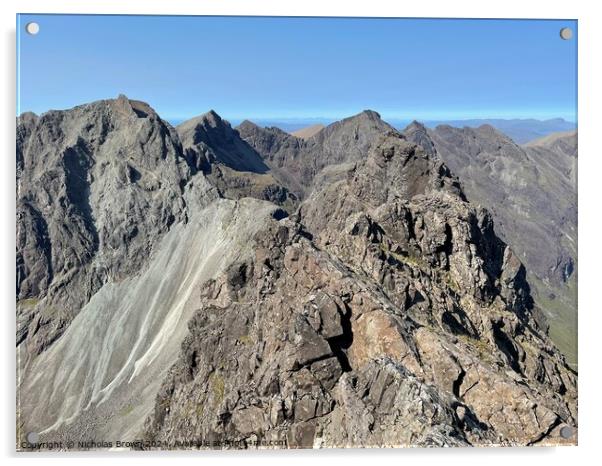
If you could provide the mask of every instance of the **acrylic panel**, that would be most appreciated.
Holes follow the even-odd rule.
[[[47,15],[25,14],[17,16],[16,248],[17,450],[132,450],[576,445],[577,441],[577,20],[484,20],[472,19]]]

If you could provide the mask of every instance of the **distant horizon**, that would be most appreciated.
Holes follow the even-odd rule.
[[[315,124],[322,124],[327,125],[348,118],[355,116],[366,110],[378,112],[382,120],[391,123],[400,123],[416,121],[424,123],[467,122],[465,123],[481,121],[527,122],[531,121],[544,123],[549,122],[558,121],[577,126],[577,121],[572,121],[562,117],[538,118],[532,118],[528,117],[514,118],[487,117],[455,118],[390,118],[373,109],[367,109],[348,115],[343,116],[336,118],[330,118],[317,116],[311,117],[247,117],[243,118],[237,117],[232,118],[222,114],[217,109],[210,109],[206,112],[202,112],[192,116],[176,118],[165,118],[160,115],[162,119],[167,120],[171,125],[176,125],[204,114],[212,110],[222,118],[235,126],[246,120],[256,123],[270,123],[279,122],[293,125],[302,124],[310,125]]]
[[[364,111],[373,111],[379,114],[383,120],[388,121],[402,122],[407,121],[434,122],[457,121],[455,122],[482,120],[519,121],[534,121],[543,122],[559,120],[572,124],[577,125],[577,121],[569,119],[563,116],[455,116],[453,114],[437,117],[435,116],[423,118],[417,116],[409,117],[388,116],[373,108],[367,108],[348,114],[337,116],[300,116],[296,117],[292,116],[271,116],[255,115],[240,117],[242,116],[231,116],[221,113],[219,109],[209,108],[203,111],[193,114],[185,116],[165,116],[152,105],[152,103],[132,96],[126,96],[128,99],[133,100],[143,101],[152,107],[162,119],[171,123],[176,122],[180,123],[212,111],[216,113],[223,119],[227,121],[236,121],[240,122],[245,120],[254,121],[277,121],[289,123],[305,123],[314,122],[319,123],[340,121],[340,120],[358,115]],[[82,102],[73,106],[65,108],[51,108],[38,112],[26,109],[21,111],[17,108],[17,117],[25,113],[31,112],[37,115],[42,115],[51,111],[66,111],[81,105],[85,105],[102,100],[109,100],[117,98],[116,96],[86,102]]]
[[[382,120],[389,122],[410,122],[414,121],[423,122],[450,122],[493,121],[520,121],[524,122],[529,121],[543,122],[560,121],[572,124],[577,125],[577,121],[572,121],[562,117],[539,118],[521,117],[481,117],[457,118],[390,118],[373,109],[365,109],[374,111],[380,114]],[[218,111],[214,109],[209,110],[213,110],[223,119],[230,122],[234,121],[239,122],[246,120],[253,122],[260,121],[264,122],[268,121],[276,121],[288,123],[310,123],[318,124],[327,122],[331,123],[355,116],[361,113],[361,111],[356,113],[335,118],[321,117],[261,117],[263,116],[241,118],[237,117],[232,118],[222,114]],[[160,115],[164,120],[171,122],[183,122],[202,115],[208,112],[203,112],[193,116],[180,118],[165,118]]]

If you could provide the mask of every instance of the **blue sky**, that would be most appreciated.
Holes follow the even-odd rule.
[[[390,119],[545,118],[561,117],[576,121],[576,21],[557,20],[470,20],[298,18],[23,15],[17,18],[18,40],[18,112],[68,108],[97,99],[116,97],[119,93],[148,102],[166,119],[184,119],[213,109],[226,118],[341,118],[369,108]],[[23,33],[26,22],[39,22],[40,34],[33,36]],[[574,40],[560,40],[559,29],[568,26],[574,29]]]

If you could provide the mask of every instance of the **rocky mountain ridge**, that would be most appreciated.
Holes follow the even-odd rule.
[[[490,213],[471,204],[461,185],[419,132],[403,136],[370,110],[329,126],[306,140],[244,121],[236,130],[212,111],[172,129],[146,104],[121,97],[68,110],[19,117],[17,135],[18,224],[17,265],[19,384],[19,432],[39,431],[43,440],[130,437],[158,442],[166,448],[175,448],[179,441],[215,441],[218,446],[250,447],[262,441],[286,447],[518,445],[572,443],[559,437],[562,426],[577,427],[576,377],[547,335],[544,320],[532,298],[523,263],[495,233]],[[45,410],[36,401],[47,399]]]
[[[216,186],[221,194],[229,198],[237,199],[248,196],[273,202],[290,210],[295,208],[298,198],[276,177],[270,172],[270,168],[259,154],[245,141],[240,137],[238,131],[232,128],[228,122],[222,119],[213,110],[196,118],[183,122],[176,129],[182,142],[185,155],[190,164],[196,172],[202,172],[212,185]]]
[[[180,357],[163,386],[147,424],[148,439],[169,443],[200,437],[243,444],[261,439],[294,447],[504,444],[534,444],[558,436],[558,426],[575,422],[574,375],[550,343],[537,323],[522,265],[507,246],[496,237],[488,213],[471,209],[462,196],[461,188],[444,165],[395,132],[381,136],[368,157],[348,172],[347,178],[311,196],[301,207],[297,218],[276,222],[263,232],[254,260],[236,265],[202,291],[204,304],[193,320]],[[226,361],[218,356],[225,353],[233,356]]]
[[[394,129],[380,118],[379,114],[373,111],[367,110],[356,115],[331,124],[306,140],[291,135],[277,128],[262,128],[246,120],[237,128],[242,138],[257,151],[270,167],[300,198],[304,198],[312,189],[317,176],[328,173],[327,180],[334,179],[340,172],[339,168],[345,168],[345,164],[353,163],[363,158],[377,137],[385,131],[394,131]]]
[[[428,121],[422,122],[430,129],[434,129],[438,126],[444,125],[459,128],[469,127],[475,129],[484,125],[492,126],[498,131],[509,137],[515,142],[520,145],[527,144],[530,142],[549,135],[563,132],[574,131],[576,127],[575,123],[559,118],[547,119],[549,120],[527,119],[481,119]],[[401,130],[406,125],[396,126]]]

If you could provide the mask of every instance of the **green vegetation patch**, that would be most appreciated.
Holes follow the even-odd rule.
[[[210,389],[213,399],[214,407],[219,405],[223,401],[225,392],[225,382],[222,375],[217,373],[213,373],[210,377],[209,382]]]
[[[30,297],[32,298],[27,298],[17,301],[17,305],[18,307],[31,308],[35,307],[40,301],[40,299],[36,297]]]

